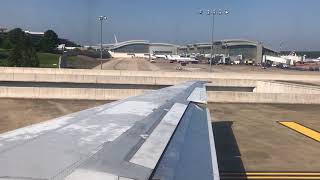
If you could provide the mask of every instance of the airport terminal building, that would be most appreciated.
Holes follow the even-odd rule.
[[[117,43],[108,48],[110,53],[112,57],[149,57],[149,55],[168,54],[178,54],[178,46],[176,45],[164,43],[150,43],[149,41],[141,40],[130,40],[132,41],[127,41],[119,43]]]
[[[228,40],[223,40],[215,41],[213,47],[213,54],[223,54],[227,56],[237,56],[241,55],[244,61],[245,60],[249,60],[256,64],[261,64],[263,55],[273,55],[278,53],[276,51],[271,49],[271,48],[266,47],[260,42],[248,40],[236,39],[230,39]],[[212,43],[196,43],[194,44],[189,44],[185,46],[182,46],[178,48],[178,53],[181,54],[209,54],[211,53],[211,49]]]
[[[189,44],[185,46],[180,46],[171,44],[163,43],[151,43],[145,40],[132,40],[113,44],[107,48],[108,49],[112,57],[142,57],[147,58],[151,55],[155,55],[166,54],[164,55],[179,54],[189,55],[196,54],[210,54],[212,43],[199,43]],[[235,39],[230,39],[228,40],[220,40],[214,42],[213,50],[213,54],[223,54],[226,56],[237,56],[241,55],[243,60],[251,61],[255,64],[261,64],[263,55],[273,55],[278,53],[276,51],[264,46],[261,42],[253,41],[249,40]]]

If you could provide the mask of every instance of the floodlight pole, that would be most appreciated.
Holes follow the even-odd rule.
[[[215,18],[215,14],[212,14],[212,29],[211,44],[211,53],[210,68],[210,72],[212,72],[212,67],[213,57],[214,49],[213,51],[214,45],[214,28]]]
[[[282,42],[284,41],[280,42],[280,50],[279,54],[281,55],[284,42]]]
[[[101,16],[98,18],[100,22],[100,61],[101,71],[103,68],[103,61],[102,63],[103,55],[103,43],[102,45],[103,41],[103,21],[108,19],[107,18],[106,16]]]
[[[103,54],[102,49],[103,47],[102,42],[103,44],[103,39],[102,35],[103,37],[102,33],[103,35],[102,30],[103,32],[102,20],[100,20],[100,33],[101,31],[100,36],[100,59],[101,71],[102,69],[103,64],[102,66],[103,63],[102,62]]]
[[[211,50],[210,67],[210,72],[212,72],[212,66],[214,51],[214,34],[215,20],[215,16],[218,15],[228,15],[229,13],[229,11],[227,10],[223,11],[220,9],[218,10],[207,10],[207,15],[211,15],[212,17],[212,27],[211,32],[212,30],[211,43]],[[204,13],[204,11],[202,10],[200,10],[200,15],[203,15]]]

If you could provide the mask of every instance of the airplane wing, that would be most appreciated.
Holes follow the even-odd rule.
[[[182,84],[150,92],[144,95],[130,98],[67,115],[62,117],[9,132],[0,135],[0,180],[128,180],[146,180],[150,179],[159,180],[193,180],[197,179],[206,180],[219,180],[219,174],[209,111],[206,107],[206,92],[204,82],[190,81]]]

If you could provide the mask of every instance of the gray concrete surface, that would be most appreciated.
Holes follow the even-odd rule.
[[[320,105],[291,105],[285,104],[281,105],[269,104],[209,104],[212,118],[220,171],[225,172],[280,172],[319,172],[320,166],[320,150],[320,143],[314,140],[300,134],[279,124],[278,121],[294,121],[315,130],[320,131],[319,111]]]
[[[110,101],[75,100],[65,100],[43,99],[6,99],[0,98],[0,133],[16,129],[55,118],[82,110],[90,108],[110,102]]]
[[[160,69],[160,68],[151,63],[146,59],[140,58],[113,58],[107,62],[103,63],[103,70],[126,70],[145,71],[159,71]],[[96,66],[95,69],[99,69],[101,68],[100,66]]]

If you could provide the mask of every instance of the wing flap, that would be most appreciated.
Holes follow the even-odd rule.
[[[187,105],[178,103],[175,103],[170,110],[164,117],[159,124],[153,131],[148,138],[137,152],[132,158],[130,162],[146,167],[152,169],[154,169],[160,158],[170,139],[185,111],[187,107]]]

